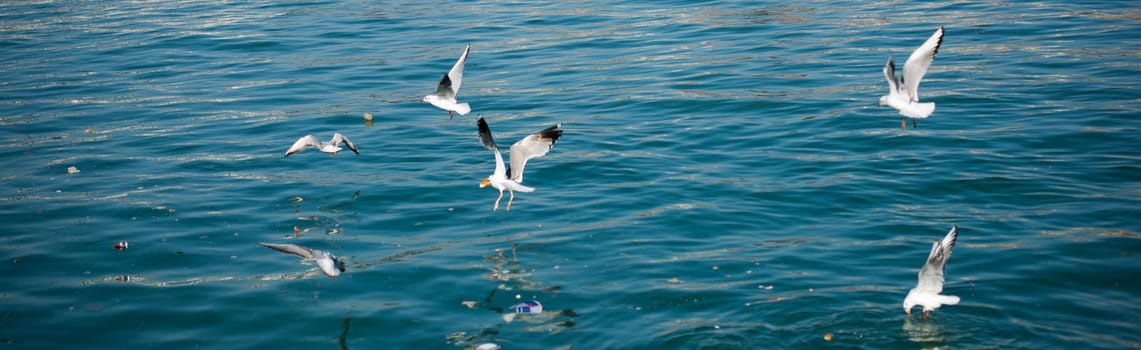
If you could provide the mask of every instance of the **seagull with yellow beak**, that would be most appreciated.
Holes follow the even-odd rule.
[[[529,135],[514,143],[509,149],[510,157],[509,166],[505,166],[503,158],[493,138],[487,123],[482,116],[477,120],[480,139],[483,145],[494,153],[496,164],[494,172],[487,178],[480,182],[480,188],[491,186],[500,191],[499,195],[493,207],[493,211],[497,210],[504,191],[508,191],[510,195],[506,208],[510,210],[515,191],[524,192],[533,192],[534,188],[523,185],[523,177],[524,169],[528,160],[546,155],[563,133],[560,123],[548,128]]]

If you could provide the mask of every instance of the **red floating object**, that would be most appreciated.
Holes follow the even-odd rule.
[[[114,249],[119,250],[126,250],[128,247],[128,242],[124,241],[119,241],[121,242],[116,243],[114,247]]]

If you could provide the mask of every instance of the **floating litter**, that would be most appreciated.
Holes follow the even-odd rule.
[[[823,338],[824,338],[825,341],[831,341],[833,337],[833,334],[831,333],[825,333]]]
[[[537,314],[543,311],[542,305],[536,300],[531,300],[525,303],[514,305],[515,312],[518,314]]]
[[[476,347],[477,350],[498,350],[502,348],[498,345],[494,343],[483,343],[485,344],[481,344]]]
[[[114,249],[116,250],[120,250],[120,251],[128,249],[128,242],[126,241],[120,241],[114,245]]]
[[[73,166],[71,166],[67,168],[68,175],[69,174],[75,174],[80,172],[80,171],[77,167]]]

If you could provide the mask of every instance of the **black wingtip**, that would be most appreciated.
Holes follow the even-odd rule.
[[[562,136],[564,131],[561,127],[561,123],[560,123],[538,132],[541,137],[545,139],[551,139],[552,143],[552,147],[556,143],[558,139]]]
[[[477,119],[479,137],[481,142],[486,148],[494,150],[498,148],[497,147],[493,139],[489,126],[484,118],[480,115],[478,121]]]
[[[939,34],[940,32],[939,38],[932,53],[932,57],[935,57],[937,55],[942,44],[945,36],[945,32],[944,27],[941,26],[939,29]]]

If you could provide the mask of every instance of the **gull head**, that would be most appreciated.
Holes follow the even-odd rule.
[[[907,316],[910,316],[910,311],[913,307],[917,305],[916,301],[914,300],[913,299],[914,290],[910,290],[908,294],[903,303],[903,307]]]
[[[481,180],[480,184],[480,188],[483,188],[491,184],[489,183],[491,182],[489,178],[484,178],[486,179]]]
[[[432,94],[431,95],[427,95],[422,98],[420,102],[427,102],[431,103],[435,102],[439,100],[439,96]]]

